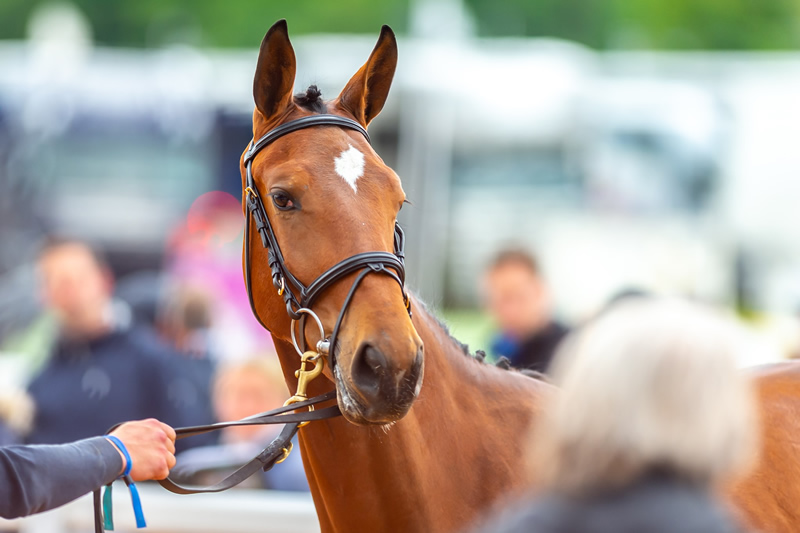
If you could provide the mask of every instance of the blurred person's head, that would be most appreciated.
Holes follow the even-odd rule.
[[[567,341],[555,361],[554,382],[561,387],[550,409],[534,428],[532,462],[538,485],[549,490],[575,496],[625,486],[651,473],[667,474],[700,486],[710,486],[742,472],[753,458],[758,429],[755,404],[751,385],[737,367],[737,351],[741,349],[741,333],[734,323],[708,309],[681,301],[652,299],[623,302],[598,317]]]
[[[491,262],[486,270],[483,281],[484,299],[488,310],[502,332],[517,338],[524,338],[545,326],[551,319],[550,298],[536,258],[523,250],[510,249],[499,252]]]
[[[178,350],[184,353],[199,355],[206,355],[208,350],[207,341],[205,334],[212,324],[212,298],[209,292],[200,287],[190,286],[183,286],[170,291],[160,307],[157,319],[157,328],[163,337]]]
[[[110,271],[102,257],[86,243],[73,240],[53,240],[46,244],[39,255],[38,264],[41,279],[42,295],[45,306],[55,314],[63,330],[69,335],[81,337],[90,337],[104,334],[110,328],[110,306],[113,287],[113,278]]]
[[[215,414],[218,420],[236,420],[281,406],[288,396],[287,388],[277,359],[261,357],[225,365],[218,370],[213,387],[213,405]],[[224,438],[231,442],[247,441],[260,435],[264,428],[257,426],[240,426],[225,429]]]

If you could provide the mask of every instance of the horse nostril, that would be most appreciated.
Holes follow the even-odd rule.
[[[424,353],[423,346],[420,346],[417,351],[417,354],[411,367],[407,377],[408,383],[413,390],[415,398],[418,395],[422,384],[422,379],[424,359]]]
[[[424,362],[424,346],[420,345],[417,350],[417,354],[414,361],[414,369],[416,374],[419,374],[420,371]]]
[[[373,395],[377,395],[380,390],[382,380],[386,374],[387,366],[387,360],[382,352],[369,344],[364,344],[356,354],[352,369],[352,378],[354,383],[359,389],[362,394]]]

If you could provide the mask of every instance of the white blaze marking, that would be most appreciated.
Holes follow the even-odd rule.
[[[335,160],[335,167],[336,173],[346,181],[355,192],[357,192],[357,181],[363,174],[365,162],[364,155],[351,145],[348,144],[349,148],[341,153]]]

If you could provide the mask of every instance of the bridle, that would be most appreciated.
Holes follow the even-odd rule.
[[[268,329],[257,312],[252,287],[251,225],[254,224],[267,254],[273,285],[283,299],[291,322],[291,337],[295,348],[301,357],[297,392],[280,408],[248,417],[243,420],[175,429],[178,439],[240,425],[285,424],[283,430],[260,454],[218,483],[207,487],[189,487],[180,485],[168,478],[158,481],[165,489],[178,494],[192,494],[224,491],[237,485],[259,470],[267,471],[287,457],[291,450],[291,441],[299,428],[311,421],[326,419],[342,415],[336,404],[315,411],[313,406],[337,399],[335,390],[309,399],[306,395],[306,384],[321,374],[326,354],[332,368],[335,363],[336,341],[346,312],[360,283],[369,273],[380,273],[392,277],[400,286],[405,306],[411,316],[410,300],[405,290],[404,248],[405,240],[402,228],[395,222],[393,253],[378,251],[360,253],[344,259],[321,274],[307,286],[295,277],[287,267],[253,176],[252,165],[257,155],[280,137],[305,128],[320,126],[336,126],[358,131],[370,143],[368,132],[356,121],[336,115],[322,114],[300,118],[275,127],[260,138],[251,142],[242,159],[247,173],[244,194],[246,213],[244,240],[244,266],[246,289],[253,314],[264,328]],[[319,296],[341,279],[358,272],[343,303],[330,336],[326,338],[323,325],[312,307]],[[106,528],[112,530],[110,483],[101,504],[100,488],[94,491],[95,532],[102,533]],[[319,329],[320,340],[315,350],[306,350],[305,331],[305,317],[312,317]],[[136,494],[134,505],[139,520],[144,523]],[[123,477],[134,495],[133,481],[127,476]],[[301,332],[299,340],[295,334],[297,321]],[[301,408],[309,408],[304,412],[293,412]],[[307,369],[307,364],[314,364],[313,368]]]
[[[400,286],[405,306],[410,311],[410,301],[404,287],[405,276],[404,259],[405,236],[399,224],[395,222],[394,241],[394,253],[379,251],[359,253],[341,261],[321,274],[306,287],[288,269],[253,176],[252,166],[257,154],[281,137],[304,128],[320,126],[337,126],[357,131],[371,144],[370,138],[365,128],[355,121],[338,115],[322,114],[300,118],[278,126],[268,132],[256,141],[252,141],[242,159],[246,170],[246,182],[244,191],[247,216],[245,223],[244,246],[245,280],[248,297],[253,314],[267,330],[257,311],[253,295],[251,271],[251,220],[255,225],[263,246],[267,250],[273,285],[283,299],[290,319],[293,343],[301,356],[305,351],[305,340],[304,329],[306,315],[318,319],[311,309],[317,298],[339,280],[354,272],[359,271],[343,304],[330,337],[319,342],[317,348],[320,353],[328,353],[333,366],[337,338],[344,316],[361,281],[371,272],[386,274],[395,279]],[[301,332],[299,345],[295,337],[295,323],[300,320]]]

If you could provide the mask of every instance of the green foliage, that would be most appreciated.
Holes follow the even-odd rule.
[[[286,18],[292,35],[311,33],[367,33],[377,35],[382,24],[390,24],[397,33],[403,33],[407,24],[408,0],[378,1],[374,0],[101,0],[72,0],[87,16],[93,28],[95,41],[103,45],[142,47],[155,47],[176,41],[187,42],[206,47],[256,47],[268,29],[277,19]],[[1,0],[0,5],[0,39],[20,39],[25,37],[25,26],[32,11],[47,0]]]
[[[655,49],[768,50],[800,48],[800,0],[462,0],[474,14],[480,36],[549,36],[573,40],[598,49],[650,48]],[[411,0],[72,0],[89,17],[97,43],[116,46],[156,47],[173,42],[185,42],[208,47],[255,47],[271,24],[279,18],[287,18],[292,35],[312,33],[376,33],[382,24],[390,24],[399,35],[407,30]],[[24,37],[26,23],[33,9],[47,0],[1,0],[0,5],[0,39],[19,39]]]
[[[574,40],[598,49],[619,48],[742,50],[753,49],[800,49],[800,1],[796,0],[501,0],[465,0],[475,15],[481,35],[508,35],[549,36]]]

